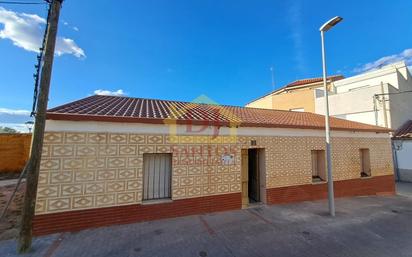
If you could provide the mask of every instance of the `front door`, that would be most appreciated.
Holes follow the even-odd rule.
[[[259,154],[258,149],[249,149],[248,152],[248,191],[249,199],[251,203],[256,202],[260,202],[260,183],[259,176],[260,178],[259,169]]]

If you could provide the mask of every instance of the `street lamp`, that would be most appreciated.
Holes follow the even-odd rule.
[[[33,127],[34,123],[33,121],[32,121],[27,121],[25,124],[29,132],[30,134]]]
[[[329,30],[341,21],[342,21],[342,17],[336,16],[328,21],[320,27],[322,50],[323,76],[323,82],[325,94],[325,122],[326,144],[327,170],[328,176],[328,192],[329,212],[331,216],[335,216],[334,192],[333,185],[332,165],[331,160],[330,132],[329,115],[328,91],[327,86],[327,78],[326,63],[325,50],[324,37],[324,33]]]

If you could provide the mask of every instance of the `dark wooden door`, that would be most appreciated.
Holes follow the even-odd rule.
[[[259,202],[260,200],[260,189],[259,174],[259,170],[258,153],[257,149],[249,149],[248,154],[248,163],[249,181],[248,185],[249,191],[249,199],[253,202]]]

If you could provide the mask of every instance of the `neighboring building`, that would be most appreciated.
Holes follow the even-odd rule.
[[[324,158],[324,117],[318,114],[180,102],[109,96],[93,96],[57,107],[48,111],[40,171],[33,231],[35,235],[66,231],[73,231],[90,227],[125,223],[244,208],[255,202],[274,204],[327,198],[327,190]],[[339,119],[331,118],[335,197],[383,194],[394,194],[394,181],[389,129]]]
[[[295,81],[285,86],[255,100],[247,104],[246,107],[261,108],[268,109],[287,110],[305,112],[315,112],[315,89],[322,88],[323,86],[323,78],[312,78],[308,79],[304,79]],[[344,76],[338,75],[327,77],[328,86],[331,82],[343,79]]]
[[[412,182],[412,120],[409,120],[402,126],[397,130],[393,137],[393,144],[395,163],[396,174],[398,180],[408,182]]]
[[[412,119],[412,78],[407,66],[403,61],[395,64],[388,65],[376,70],[365,73],[333,82],[333,89],[329,96],[330,115],[340,118],[394,129],[394,131],[408,120]],[[324,114],[324,95],[322,90],[318,89],[316,94],[315,107],[315,112],[319,114]]]

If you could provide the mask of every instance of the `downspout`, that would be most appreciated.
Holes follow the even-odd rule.
[[[386,100],[384,94],[385,94],[384,90],[384,86],[382,81],[381,83],[381,89],[382,97],[382,101],[384,116],[384,124],[387,129],[388,127],[388,121],[386,105]]]
[[[379,97],[375,94],[373,97],[373,108],[375,116],[375,125],[378,126],[378,114],[377,101],[377,97]]]
[[[393,156],[392,154],[393,159],[394,167],[395,180],[396,182],[401,181],[400,175],[399,172],[398,163],[397,150],[393,138],[391,141],[392,146],[392,150]]]

